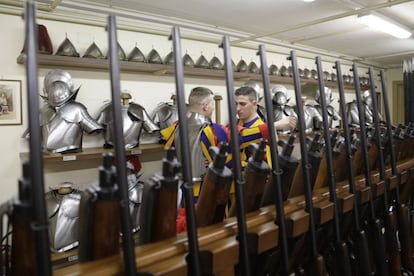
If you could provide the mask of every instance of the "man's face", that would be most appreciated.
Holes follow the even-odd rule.
[[[239,118],[241,121],[246,122],[252,119],[255,115],[257,111],[257,103],[256,99],[251,101],[247,96],[236,96],[235,100],[236,104],[236,111]]]

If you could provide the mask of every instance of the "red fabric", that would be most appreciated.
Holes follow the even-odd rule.
[[[229,125],[227,125],[223,127],[224,130],[228,139],[230,145],[231,143],[231,129]],[[237,125],[237,130],[239,135],[244,128],[243,126],[239,125]]]
[[[177,218],[176,223],[176,230],[177,234],[187,231],[186,216],[185,212],[185,208],[180,208]]]
[[[130,156],[126,156],[126,161],[131,163],[134,167],[134,173],[138,173],[141,170],[142,166],[138,156],[136,155],[128,155]]]
[[[269,137],[268,128],[267,124],[262,124],[258,125],[258,127],[262,135],[262,137],[268,141],[269,141]]]

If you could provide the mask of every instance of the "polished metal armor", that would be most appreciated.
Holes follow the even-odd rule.
[[[188,127],[188,132],[190,152],[191,156],[193,181],[201,181],[202,176],[205,174],[206,170],[206,158],[205,158],[200,145],[200,136],[203,129],[211,123],[209,118],[201,114],[192,112],[190,113],[187,121]],[[177,157],[181,157],[181,146],[179,142],[180,140],[180,135],[179,128],[177,127],[174,134],[175,145],[177,154]]]
[[[82,141],[83,131],[89,134],[103,130],[102,126],[92,118],[83,104],[74,101],[79,90],[75,90],[70,75],[66,72],[59,69],[54,69],[47,74],[44,80],[44,93],[43,98],[48,104],[41,109],[41,122],[43,141],[43,150],[56,153],[62,153],[70,151],[78,151],[82,150]]]
[[[128,190],[129,204],[129,208],[132,221],[132,228],[133,232],[137,232],[139,229],[139,220],[140,210],[144,185],[142,181],[139,180],[141,174],[135,173],[136,169],[131,162],[127,161],[126,163],[127,173]]]
[[[281,85],[276,85],[270,90],[273,95],[272,101],[273,105],[273,121],[275,122],[283,119],[289,117],[293,117],[297,118],[297,114],[294,110],[294,108],[286,104],[290,101],[287,97],[287,88]],[[280,130],[277,132],[281,133],[286,134],[290,132],[289,128],[284,130]]]
[[[123,125],[123,134],[124,138],[125,148],[133,148],[139,145],[139,140],[143,128],[147,133],[152,133],[159,130],[159,128],[150,118],[144,107],[134,102],[130,102],[126,105],[122,105],[121,110]],[[105,128],[104,135],[105,142],[105,146],[110,147],[114,146],[114,129],[112,107],[112,103],[106,103],[101,110],[98,117],[97,122],[102,124]]]
[[[79,212],[79,207],[81,196],[81,191],[73,188],[71,183],[65,182],[60,184],[59,188],[48,191],[45,195],[46,204],[49,223],[50,241],[51,251],[63,252],[78,246]]]
[[[46,151],[57,153],[62,153],[70,151],[78,151],[82,150],[82,141],[83,131],[89,134],[103,130],[102,126],[93,119],[89,114],[85,106],[77,102],[69,102],[62,106],[54,108],[54,110],[49,107],[46,111],[42,109],[42,120],[43,146]]]
[[[308,132],[314,130],[318,130],[321,128],[323,119],[321,115],[316,107],[317,103],[312,103],[308,104],[307,103],[304,107],[304,108],[305,130]]]
[[[209,68],[212,69],[223,69],[223,65],[221,61],[215,56],[212,56],[214,57],[210,60],[209,64]]]
[[[84,54],[83,57],[90,58],[103,59],[105,58],[98,46],[97,46],[94,41],[87,49]]]
[[[305,127],[307,131],[313,130],[317,130],[321,129],[323,120],[322,116],[322,112],[320,102],[320,94],[318,89],[315,95],[315,102],[306,104],[304,109],[305,117]],[[332,102],[332,91],[328,87],[324,87],[324,93],[327,106],[328,125],[330,129],[334,120],[340,120],[340,115],[330,103]]]
[[[170,52],[165,56],[164,61],[163,63],[166,64],[174,64],[174,54],[172,50],[171,52]]]
[[[169,103],[161,102],[154,110],[151,116],[152,120],[158,124],[160,129],[164,129],[170,126],[176,121],[178,120],[178,111],[176,105]]]
[[[127,60],[127,56],[126,56],[125,52],[122,47],[119,43],[118,41],[117,43],[117,49],[118,59],[122,61],[126,61]],[[107,54],[106,57],[107,58],[109,58],[109,50]]]
[[[55,54],[55,55],[60,56],[81,57],[80,56],[80,55],[75,48],[71,41],[66,37],[64,41],[60,44]]]
[[[195,64],[193,60],[189,54],[187,52],[183,57],[183,65],[186,66],[190,67],[194,67]]]
[[[157,106],[151,113],[150,117],[155,124],[160,127],[158,129],[164,129],[172,125],[176,121],[178,120],[178,111],[175,105],[171,103],[161,102]],[[152,132],[154,133],[143,132],[140,137],[140,144],[159,143],[163,138],[159,131]]]
[[[361,94],[362,100],[362,104],[363,112],[365,120],[365,123],[368,124],[372,125],[374,122],[374,114],[372,106],[372,99],[371,95],[370,90],[366,90]],[[352,102],[347,103],[346,108],[347,108],[346,113],[347,111],[348,120],[349,124],[359,126],[359,118],[358,107],[356,101],[352,101]],[[382,117],[380,113],[378,115],[380,120],[382,120]]]
[[[154,49],[152,49],[148,54],[146,58],[146,59],[148,63],[159,64],[163,64],[162,59],[158,52]]]
[[[135,46],[128,56],[127,59],[128,61],[137,62],[146,62],[146,59],[144,55],[141,51],[137,46]]]
[[[330,129],[332,126],[333,121],[336,121],[341,119],[340,115],[339,114],[335,108],[331,105],[332,100],[333,102],[332,96],[332,92],[330,88],[326,87],[324,87],[324,93],[326,101],[327,109],[328,121],[328,125]],[[318,103],[320,103],[320,98],[319,100],[320,95],[319,90],[318,91],[317,89],[315,98]],[[321,115],[322,113],[321,108],[319,104],[317,107]]]
[[[197,60],[195,64],[195,67],[202,68],[209,68],[209,63],[203,54],[201,54],[201,55]]]

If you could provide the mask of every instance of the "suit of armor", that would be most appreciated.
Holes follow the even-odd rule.
[[[321,128],[323,119],[317,107],[317,103],[309,103],[304,106],[304,108],[305,128],[307,132],[314,130],[318,130]]]
[[[372,103],[372,100],[371,95],[369,90],[367,90],[362,93],[362,104],[363,112],[366,124],[372,125],[374,122]],[[346,104],[348,120],[349,124],[357,126],[359,126],[360,121],[359,117],[358,108],[356,101],[355,100]],[[382,115],[378,113],[380,120],[382,120]]]
[[[304,108],[305,118],[305,125],[307,131],[314,130],[319,130],[322,126],[323,119],[322,116],[322,112],[320,102],[320,95],[319,90],[317,90],[314,103],[310,103],[306,104]],[[334,120],[340,120],[340,115],[330,103],[332,102],[332,93],[330,88],[324,87],[324,93],[327,107],[328,123],[330,129]]]
[[[74,89],[71,77],[68,73],[59,69],[54,69],[47,74],[44,80],[44,94],[43,98],[47,104],[41,111],[41,121],[43,140],[43,146],[44,150],[57,153],[62,153],[82,150],[82,139],[83,131],[89,134],[101,131],[103,130],[102,126],[93,119],[89,114],[85,106],[75,101],[79,89]]]
[[[281,85],[277,85],[273,87],[271,91],[273,95],[272,101],[273,105],[273,118],[274,122],[281,120],[288,117],[296,117],[297,119],[297,115],[294,109],[294,108],[288,105],[287,104],[289,100],[287,97],[287,91],[285,87]],[[279,130],[278,132],[283,134],[287,134],[291,130],[287,129],[285,130]]]
[[[139,104],[127,101],[132,97],[127,93],[122,93],[121,97],[124,101],[121,107],[123,126],[123,131],[125,147],[127,149],[135,147],[139,145],[139,139],[143,129],[150,134],[159,129],[151,119],[144,108]],[[111,103],[107,103],[101,110],[97,122],[102,124],[105,128],[104,135],[105,143],[104,147],[113,147],[114,139],[114,130],[112,108]]]
[[[60,184],[59,188],[48,191],[45,195],[45,199],[48,213],[51,249],[54,251],[63,252],[71,249],[74,247],[78,246],[79,211],[79,207],[81,195],[80,191],[73,188],[71,183],[65,182]]]

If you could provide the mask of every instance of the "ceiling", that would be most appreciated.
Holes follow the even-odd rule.
[[[88,15],[92,13],[98,18],[111,12],[124,19],[124,24],[128,24],[126,20],[142,22],[140,29],[148,27],[148,31],[168,31],[173,23],[181,26],[182,32],[190,37],[212,42],[219,39],[224,33],[230,35],[232,45],[244,47],[266,43],[266,49],[276,52],[288,49],[296,49],[313,55],[318,54],[329,57],[342,59],[385,68],[401,68],[403,60],[414,56],[414,35],[407,39],[398,39],[378,31],[366,27],[356,19],[359,13],[375,12],[396,21],[414,31],[414,1],[400,0],[387,1],[383,0],[316,0],[312,2],[306,2],[299,0],[213,0],[205,1],[193,0],[38,0],[38,8],[44,13],[67,13],[75,11],[79,14],[84,13]],[[8,4],[20,1],[0,0],[0,4]]]

